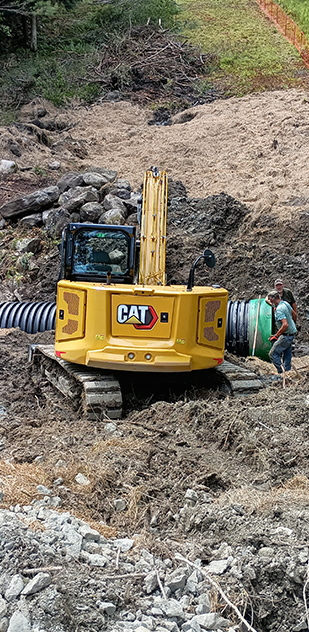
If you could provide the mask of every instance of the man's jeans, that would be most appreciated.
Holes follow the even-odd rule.
[[[294,334],[290,335],[280,335],[279,339],[274,343],[269,353],[269,357],[279,373],[283,373],[281,364],[283,364],[285,371],[291,370],[292,349],[292,345],[294,338]]]

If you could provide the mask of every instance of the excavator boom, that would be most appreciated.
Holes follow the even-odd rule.
[[[141,236],[139,277],[138,282],[142,285],[165,285],[166,223],[167,225],[167,205],[168,183],[166,171],[160,172],[156,168],[146,171],[144,176],[142,209],[141,218]]]

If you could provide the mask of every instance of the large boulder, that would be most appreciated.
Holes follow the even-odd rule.
[[[99,219],[99,223],[101,224],[114,225],[123,225],[125,222],[125,218],[120,209],[113,209],[108,211],[107,211],[102,214]]]
[[[21,198],[16,198],[6,203],[0,207],[0,214],[6,219],[13,219],[29,214],[40,212],[45,208],[52,205],[56,201],[58,200],[59,194],[59,190],[57,186],[52,186],[45,189],[37,191]]]
[[[128,214],[135,213],[137,212],[138,206],[141,206],[142,200],[142,198],[141,193],[136,192],[138,193],[131,193],[129,198],[128,199],[124,199],[123,201],[127,209]]]
[[[85,172],[84,171],[83,176],[90,173],[94,173],[99,175],[105,179],[105,183],[109,183],[114,182],[117,177],[117,172],[113,170],[100,167],[93,166],[89,166]]]
[[[106,195],[103,201],[103,206],[106,211],[112,210],[116,210],[122,213],[125,219],[127,215],[127,210],[125,205],[123,201],[119,198],[109,193],[110,194]]]
[[[99,203],[95,202],[89,202],[85,204],[80,208],[80,221],[83,222],[89,222],[93,223],[97,222],[99,217],[102,215],[103,209],[103,208]]]
[[[63,175],[61,179],[58,181],[57,185],[59,189],[60,193],[62,193],[67,190],[73,188],[80,186],[83,184],[83,177],[81,174],[74,172],[67,172],[67,173]]]
[[[113,195],[123,200],[127,200],[130,198],[130,194],[131,195],[129,190],[125,188],[119,188],[115,187],[109,192]]]
[[[29,238],[23,238],[19,240],[15,243],[15,250],[20,254],[32,252],[32,253],[36,254],[41,251],[42,247],[42,242],[40,238],[38,237],[33,237]]]
[[[62,232],[65,227],[71,222],[71,217],[69,212],[63,208],[55,209],[54,212],[49,212],[45,220],[45,225],[46,231],[51,237],[56,238],[61,237]]]
[[[20,221],[23,226],[33,227],[36,226],[40,226],[41,223],[42,225],[42,213],[33,213],[35,214],[28,215],[22,218]]]
[[[99,189],[110,181],[106,176],[106,175],[95,172],[87,172],[83,174],[83,181],[85,185],[90,185],[98,189]]]
[[[78,186],[77,187],[70,189],[67,191],[63,192],[59,198],[59,202],[63,208],[70,212],[72,212],[79,208],[88,202],[99,202],[99,194],[96,188],[89,186],[86,187]]]

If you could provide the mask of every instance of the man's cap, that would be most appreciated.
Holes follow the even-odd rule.
[[[279,284],[280,285],[282,284],[283,286],[283,280],[281,279],[276,279],[274,283],[275,286]]]
[[[280,296],[277,290],[273,290],[268,293],[267,298],[271,299],[275,299],[280,298]]]

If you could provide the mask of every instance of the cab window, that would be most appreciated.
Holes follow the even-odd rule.
[[[100,275],[109,272],[116,275],[124,275],[128,273],[129,265],[130,237],[122,231],[86,230],[79,229],[75,234],[74,238],[72,270],[73,274]]]

